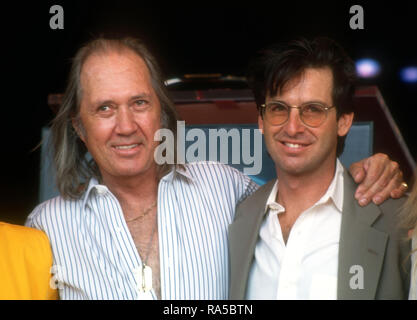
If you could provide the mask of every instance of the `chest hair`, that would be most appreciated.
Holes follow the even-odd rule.
[[[127,223],[130,232],[142,261],[152,269],[152,286],[159,300],[161,299],[160,276],[160,266],[159,249],[158,232],[156,208],[154,208],[150,213],[141,219],[135,220]]]

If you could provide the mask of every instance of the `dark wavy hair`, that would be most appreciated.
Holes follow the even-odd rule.
[[[356,76],[355,65],[353,61],[346,53],[342,47],[333,40],[325,37],[319,37],[312,40],[302,38],[282,44],[274,45],[260,51],[260,53],[249,65],[247,75],[248,83],[254,94],[256,104],[259,112],[263,117],[261,105],[264,104],[267,95],[273,96],[280,92],[290,80],[298,77],[308,68],[320,68],[329,67],[333,75],[333,90],[332,95],[333,103],[336,107],[337,119],[343,114],[353,112],[353,98],[356,80]],[[337,157],[343,152],[345,137],[338,137],[337,150]]]
[[[67,87],[64,94],[63,101],[51,125],[53,161],[55,166],[57,188],[63,197],[76,199],[80,197],[84,191],[83,185],[92,177],[101,180],[101,175],[97,165],[93,159],[87,160],[86,155],[88,150],[75,131],[72,124],[72,119],[76,119],[82,130],[82,125],[79,118],[79,111],[81,99],[83,94],[80,79],[81,70],[88,57],[96,53],[105,53],[114,51],[131,50],[143,59],[149,71],[153,88],[158,96],[161,107],[161,127],[169,129],[176,135],[176,123],[178,116],[174,105],[168,95],[167,90],[164,84],[158,64],[141,40],[129,37],[118,39],[113,39],[100,37],[87,43],[79,49],[73,59]],[[160,176],[169,171],[170,165],[161,165],[159,169]]]

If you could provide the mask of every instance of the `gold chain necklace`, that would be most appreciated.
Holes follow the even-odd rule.
[[[127,224],[128,223],[138,220],[139,219],[145,218],[144,217],[156,206],[157,202],[156,200],[151,206],[144,211],[143,212],[142,214],[130,220],[126,220]]]

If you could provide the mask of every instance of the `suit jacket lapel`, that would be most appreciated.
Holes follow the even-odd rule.
[[[261,224],[265,215],[265,205],[276,180],[273,180],[264,185],[251,196],[249,200],[245,202],[238,210],[234,221],[229,228],[229,245],[231,272],[231,280],[230,297],[233,299],[244,299],[246,294],[246,287],[250,269],[254,257],[254,253],[258,237]]]
[[[378,207],[372,203],[365,207],[360,207],[354,197],[356,185],[345,169],[344,178],[344,196],[339,251],[338,278],[338,284],[337,293],[338,299],[374,299],[376,294],[379,277],[381,271],[388,239],[388,235],[371,227],[381,213]]]

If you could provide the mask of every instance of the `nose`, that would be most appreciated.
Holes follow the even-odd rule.
[[[131,110],[127,107],[120,106],[118,110],[117,116],[116,119],[117,123],[116,124],[116,133],[122,135],[130,135],[135,132],[137,128],[133,113],[132,114]]]
[[[295,108],[291,108],[290,110],[289,117],[286,123],[285,124],[285,128],[284,128],[286,132],[289,136],[294,136],[298,133],[305,131],[305,127],[301,120],[299,112],[299,109]]]

